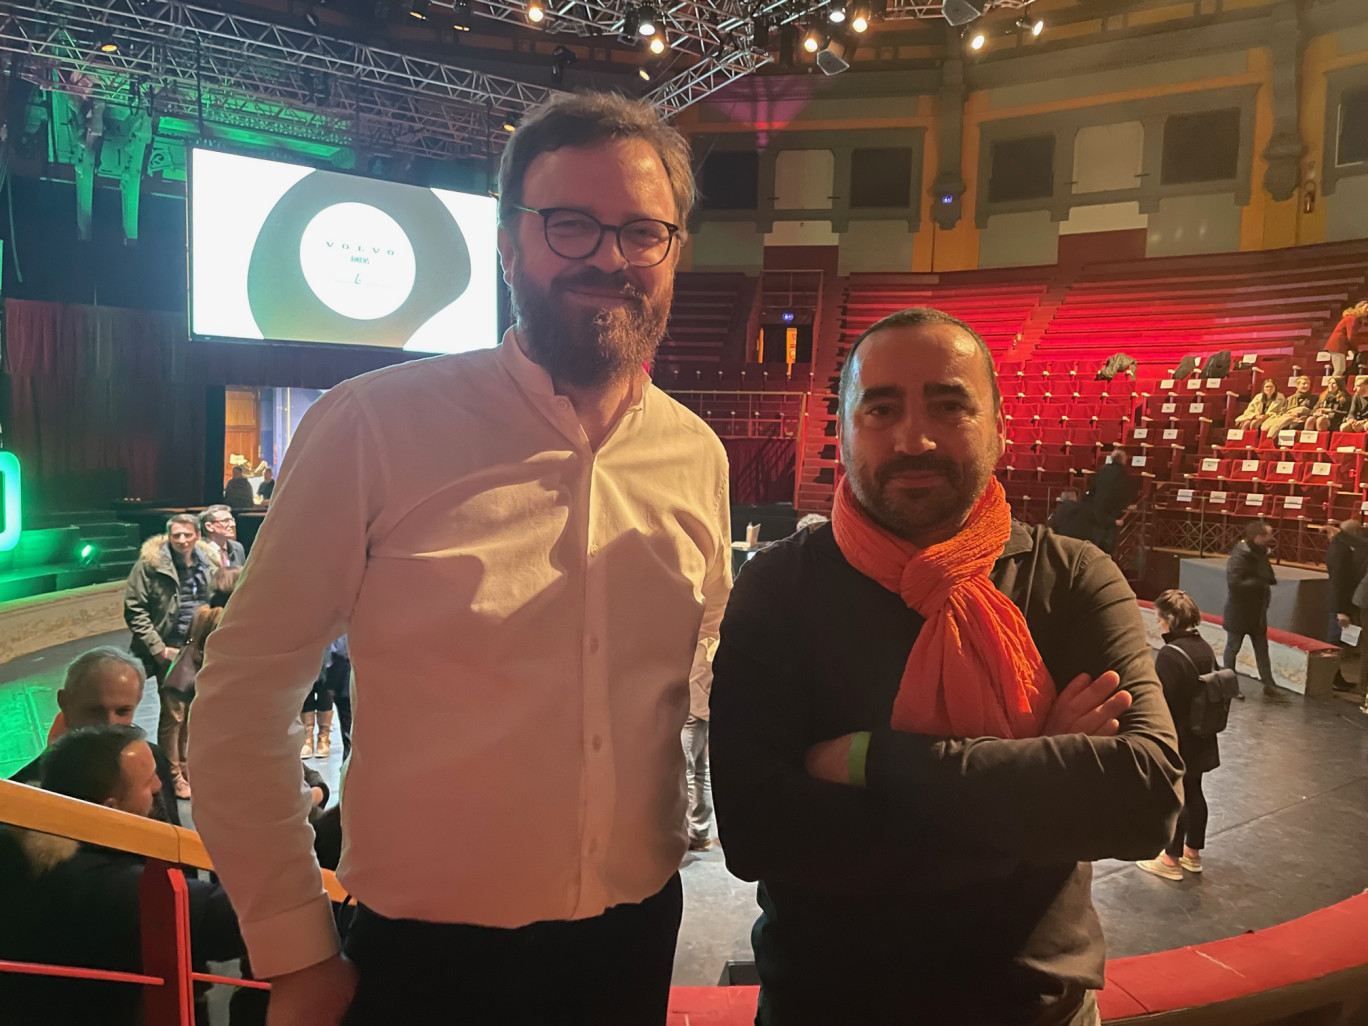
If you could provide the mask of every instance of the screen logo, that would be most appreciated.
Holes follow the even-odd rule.
[[[342,202],[324,208],[311,219],[301,235],[299,250],[300,266],[308,287],[323,304],[341,316],[357,320],[374,320],[396,312],[411,296],[416,276],[416,261],[412,243],[396,220],[376,207],[356,202]]]

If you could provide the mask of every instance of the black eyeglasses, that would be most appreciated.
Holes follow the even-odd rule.
[[[518,205],[516,210],[541,215],[543,222],[545,239],[552,252],[565,259],[586,259],[597,252],[606,233],[611,232],[615,235],[619,250],[630,265],[641,267],[656,266],[665,260],[680,229],[677,225],[657,219],[637,219],[621,225],[604,224],[585,212],[568,208],[548,208],[536,209]]]

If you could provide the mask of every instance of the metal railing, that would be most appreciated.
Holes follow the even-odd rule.
[[[214,868],[198,835],[192,831],[0,779],[0,823],[142,856],[147,860],[141,879],[139,909],[142,973],[0,960],[0,972],[107,982],[144,987],[143,1018],[144,1026],[194,1026],[194,983],[203,983],[255,989],[270,989],[266,982],[194,972],[191,948],[189,894],[184,870]],[[346,893],[331,871],[323,870],[324,885],[333,901],[345,901]]]

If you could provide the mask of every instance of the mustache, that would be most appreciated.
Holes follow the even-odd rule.
[[[904,473],[936,473],[942,475],[951,484],[957,484],[962,476],[960,466],[948,457],[932,454],[906,455],[887,461],[878,468],[875,477],[880,486],[885,485],[895,476]]]
[[[558,294],[577,288],[611,291],[623,297],[640,302],[646,300],[646,293],[635,285],[621,272],[609,273],[590,267],[557,278],[552,285],[552,289]]]

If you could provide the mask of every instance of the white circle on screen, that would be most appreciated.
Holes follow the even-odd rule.
[[[357,320],[373,320],[394,313],[408,298],[415,282],[416,262],[412,245],[400,225],[386,213],[372,206],[354,202],[345,202],[327,207],[314,216],[302,233],[300,244],[300,266],[307,284],[320,301],[341,316]]]

